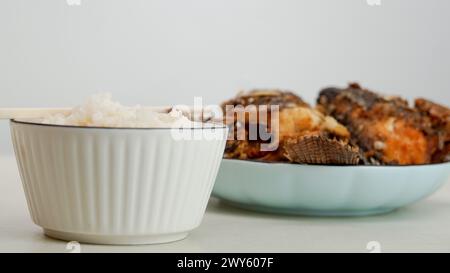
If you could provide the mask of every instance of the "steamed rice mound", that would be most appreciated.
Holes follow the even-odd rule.
[[[138,106],[128,107],[124,106],[117,102],[113,101],[110,94],[97,94],[92,96],[82,105],[73,108],[69,114],[59,114],[51,115],[40,120],[41,123],[49,124],[79,126],[104,127],[119,127],[142,128],[152,128],[195,127],[199,124],[188,119],[181,111],[174,108],[168,113],[160,113]]]

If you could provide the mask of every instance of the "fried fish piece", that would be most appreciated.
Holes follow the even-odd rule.
[[[225,152],[225,158],[250,159],[268,161],[288,161],[297,163],[320,164],[358,164],[360,155],[358,149],[349,144],[350,133],[345,127],[330,116],[326,116],[311,107],[298,96],[289,91],[259,89],[245,93],[241,92],[233,99],[227,101],[222,104],[223,111],[227,111],[227,105],[235,107],[240,106],[244,107],[254,105],[258,111],[256,120],[250,118],[248,112],[243,120],[239,120],[236,114],[232,113],[230,118],[225,122],[230,126],[234,137],[238,136],[238,129],[244,131],[245,139],[231,139],[227,141]],[[266,132],[273,138],[277,138],[278,148],[273,151],[262,151],[261,145],[268,142],[261,139],[251,139],[248,132],[255,128],[260,132]],[[278,119],[278,128],[272,128],[271,118],[273,114],[270,108],[271,104],[279,106]],[[267,119],[261,118],[259,111],[263,105],[268,107]],[[327,151],[322,153],[319,151]]]
[[[450,161],[450,109],[444,106],[422,98],[415,99],[415,107],[420,113],[422,115],[425,133],[427,134],[429,141],[429,147],[431,155],[431,159],[432,163],[446,162]]]
[[[439,144],[437,140],[441,134],[448,134],[448,115],[446,117],[447,123],[443,122],[444,118],[440,115],[448,109],[442,106],[432,105],[423,100],[417,100],[415,108],[410,107],[406,101],[398,97],[384,97],[366,89],[361,88],[358,84],[354,83],[343,89],[335,88],[328,88],[321,91],[318,100],[319,107],[323,113],[333,116],[350,130],[352,136],[351,143],[358,146],[362,150],[365,162],[371,164],[388,164],[397,165],[426,164],[443,160],[442,155],[434,157],[444,150],[444,146]]]
[[[299,138],[293,138],[287,139],[284,148],[286,152],[285,155],[290,161],[299,163],[320,164],[340,164],[357,165],[360,161],[360,155],[357,148],[346,144],[348,143],[336,139],[320,136],[306,136]]]

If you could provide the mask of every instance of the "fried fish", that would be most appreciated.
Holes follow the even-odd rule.
[[[254,90],[246,93],[240,93],[234,98],[223,103],[222,107],[225,112],[230,105],[235,109],[239,107],[256,106],[256,119],[250,118],[250,113],[246,111],[244,119],[239,119],[236,113],[227,113],[228,118],[226,122],[231,128],[232,137],[227,143],[225,151],[225,158],[249,159],[267,161],[280,161],[311,164],[342,164],[351,165],[360,163],[360,154],[358,148],[350,144],[350,132],[341,124],[331,117],[325,115],[313,108],[299,97],[291,92],[278,90]],[[267,133],[277,140],[278,148],[272,151],[264,151],[260,146],[268,141],[261,138],[251,139],[249,132],[253,129]],[[279,109],[277,115],[278,125],[275,129],[269,119],[274,115],[269,106],[277,105]],[[260,111],[263,105],[268,110],[267,119],[262,118]],[[243,131],[244,139],[236,139],[239,130]]]
[[[318,107],[324,114],[333,116],[338,121],[347,127],[351,134],[351,143],[359,147],[363,155],[363,159],[366,164],[401,165],[425,164],[449,161],[450,147],[450,116],[448,108],[423,99],[416,100],[414,107],[410,107],[407,101],[399,97],[384,97],[366,89],[361,88],[358,84],[354,83],[345,88],[328,88],[321,91],[318,100]]]

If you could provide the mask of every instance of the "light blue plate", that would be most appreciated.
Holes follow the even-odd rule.
[[[223,159],[213,191],[213,195],[239,207],[267,212],[324,216],[362,216],[383,213],[408,205],[424,198],[434,192],[450,178],[450,163],[415,166],[331,166],[305,165],[282,163],[265,163],[250,161]]]

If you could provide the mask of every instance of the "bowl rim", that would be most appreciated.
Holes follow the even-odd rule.
[[[228,158],[222,158],[223,161],[238,162],[242,162],[245,164],[250,164],[264,166],[274,165],[279,166],[305,167],[322,168],[337,168],[341,169],[343,168],[347,169],[351,168],[366,169],[364,168],[370,169],[374,169],[378,168],[381,169],[386,168],[395,169],[418,168],[429,168],[439,166],[450,166],[450,162],[446,162],[425,164],[420,164],[412,165],[414,164],[404,165],[341,165],[319,164],[303,164],[287,162],[267,162],[255,160],[242,159]]]
[[[209,127],[203,127],[205,126],[197,127],[122,127],[100,126],[91,126],[71,125],[67,125],[53,124],[28,121],[14,119],[10,119],[10,123],[38,126],[51,127],[63,128],[82,129],[95,129],[118,130],[175,130],[179,129],[186,130],[197,130],[224,129],[228,128],[226,125],[218,123],[212,122],[200,122],[203,124],[209,124],[213,126]]]

